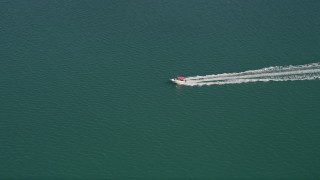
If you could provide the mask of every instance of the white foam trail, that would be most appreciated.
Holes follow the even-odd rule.
[[[257,82],[280,81],[288,81],[305,80],[309,80],[320,79],[320,63],[311,63],[313,64],[300,65],[292,66],[294,65],[286,66],[278,66],[265,68],[254,70],[250,70],[242,72],[234,73],[230,73],[216,74],[203,76],[199,76],[187,77],[185,85],[190,86],[216,85],[233,84],[245,83],[252,82]]]

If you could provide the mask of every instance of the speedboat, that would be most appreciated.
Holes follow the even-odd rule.
[[[179,76],[170,80],[172,81],[172,82],[179,85],[183,85],[186,84],[187,81],[185,77],[183,76]]]

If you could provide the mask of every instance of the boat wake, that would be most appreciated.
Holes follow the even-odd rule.
[[[265,68],[254,70],[250,70],[242,72],[217,74],[201,76],[186,77],[184,85],[189,86],[217,85],[236,84],[254,82],[282,81],[310,80],[320,79],[320,63],[311,63],[313,64],[299,65],[281,66],[277,66]]]

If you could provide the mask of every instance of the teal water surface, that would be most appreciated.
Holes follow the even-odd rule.
[[[163,0],[137,1],[120,0],[98,1],[76,0],[38,1],[3,0],[0,4],[0,83],[0,178],[82,178],[86,179],[101,178],[173,179],[177,178],[248,179],[281,179],[320,179],[320,81],[266,82],[196,87],[178,87],[169,83],[169,79],[181,74],[189,76],[236,72],[273,66],[308,64],[320,61],[320,0],[301,1],[297,0],[269,1],[204,0],[176,1]]]

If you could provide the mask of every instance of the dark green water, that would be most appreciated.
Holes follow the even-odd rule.
[[[203,0],[181,1],[160,0],[140,1],[35,1],[12,1],[2,0],[0,6],[0,178],[147,178],[172,179],[179,178],[204,178],[223,179],[251,178],[277,179],[281,178],[320,179],[320,173],[320,80],[307,81],[255,83],[215,86],[191,87],[177,87],[167,80],[179,74],[190,76],[242,71],[278,65],[293,65],[320,62],[320,0],[300,1],[296,0],[270,1]]]

